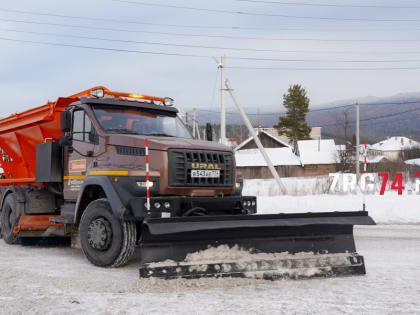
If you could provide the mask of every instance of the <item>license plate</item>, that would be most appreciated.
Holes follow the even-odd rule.
[[[220,176],[220,170],[191,170],[191,177],[194,178],[219,178]]]

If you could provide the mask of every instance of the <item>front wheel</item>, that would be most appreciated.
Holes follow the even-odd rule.
[[[134,252],[136,240],[136,227],[134,222],[124,221],[120,221],[113,215],[111,207],[107,199],[99,199],[91,202],[85,210],[82,216],[79,227],[79,232],[82,251],[89,261],[95,265],[103,267],[118,267],[127,263]]]

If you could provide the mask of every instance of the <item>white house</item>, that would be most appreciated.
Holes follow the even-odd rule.
[[[411,139],[404,137],[400,137],[391,137],[387,139],[369,146],[369,156],[382,156],[391,161],[399,160],[401,151],[405,150],[410,149],[420,148],[420,143]]]

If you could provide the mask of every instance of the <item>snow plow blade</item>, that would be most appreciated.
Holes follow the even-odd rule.
[[[140,242],[141,256],[140,277],[153,277],[174,278],[178,277],[195,278],[213,276],[245,276],[250,273],[257,274],[263,278],[271,278],[294,277],[307,274],[312,267],[317,269],[313,276],[343,275],[350,274],[365,274],[364,257],[357,255],[353,234],[353,225],[374,225],[375,223],[367,212],[337,212],[290,214],[214,216],[150,219],[143,221]],[[254,254],[274,254],[266,259],[243,261],[239,262],[226,259],[202,262],[188,261],[188,255],[211,247],[215,248],[222,245],[239,248]]]
[[[140,267],[140,278],[155,278],[174,279],[178,278],[195,279],[205,277],[243,277],[270,280],[285,279],[301,279],[317,277],[326,277],[356,275],[361,275],[366,274],[363,257],[357,254],[321,254],[319,255],[307,255],[307,257],[294,257],[279,259],[252,260],[237,262],[228,262],[224,261],[208,263],[199,262],[195,263],[182,262],[178,263],[151,264],[145,264]]]

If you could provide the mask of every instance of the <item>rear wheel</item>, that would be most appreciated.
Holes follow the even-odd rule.
[[[10,192],[6,197],[3,203],[0,222],[1,222],[1,232],[5,242],[8,244],[15,244],[19,243],[19,238],[13,234],[13,229],[18,223],[19,219],[19,215],[17,212],[16,199],[14,194]]]
[[[126,264],[134,252],[136,240],[136,227],[134,222],[124,221],[120,221],[113,215],[111,207],[107,199],[99,199],[90,203],[84,212],[80,221],[79,230],[81,245],[82,250],[89,261],[95,265],[103,267],[118,267]]]

